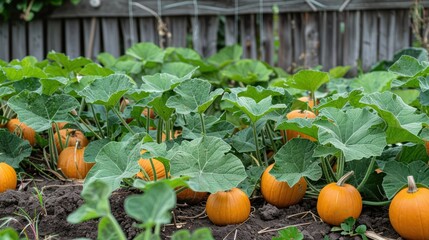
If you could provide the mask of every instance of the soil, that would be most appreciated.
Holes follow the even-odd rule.
[[[283,209],[279,209],[267,203],[261,198],[254,198],[252,202],[252,212],[250,218],[240,225],[216,226],[212,224],[204,213],[204,203],[191,206],[182,203],[174,210],[176,223],[163,226],[162,231],[162,239],[170,239],[171,234],[180,229],[194,229],[202,227],[210,227],[215,239],[239,239],[243,240],[252,239],[265,240],[278,235],[278,229],[293,225],[297,226],[304,235],[304,239],[323,239],[325,235],[332,239],[362,239],[358,236],[350,237],[345,237],[336,232],[330,232],[331,226],[324,223],[318,218],[316,208],[316,201],[312,199],[306,199],[299,204]],[[20,207],[32,217],[39,216],[39,233],[40,239],[53,237],[49,239],[72,239],[82,237],[96,239],[98,221],[94,220],[80,224],[74,225],[67,223],[66,219],[68,215],[80,206],[83,202],[80,196],[81,184],[51,180],[35,180],[25,186],[21,185],[20,191],[10,191],[0,194],[0,218],[7,217],[14,217],[19,220],[10,225],[20,231],[28,222],[17,215]],[[401,239],[394,231],[389,222],[386,207],[364,207],[362,214],[358,220],[358,224],[365,224],[368,230],[373,231],[386,238]],[[123,209],[124,199],[133,192],[126,190],[120,190],[113,193],[110,201],[112,211],[129,239],[133,239],[140,231],[134,227],[135,221],[127,216]],[[39,190],[43,189],[44,209],[40,206],[33,188],[35,185]],[[33,235],[27,230],[30,239],[34,239]]]

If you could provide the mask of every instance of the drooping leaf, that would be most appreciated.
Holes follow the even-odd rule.
[[[152,43],[147,42],[145,43],[139,43],[134,45],[126,51],[126,54],[144,62],[145,64],[148,63],[163,63],[164,55],[165,54],[163,50],[156,45]]]
[[[407,176],[413,176],[417,185],[423,186],[427,188],[429,187],[429,168],[427,164],[422,161],[414,161],[406,165],[406,164],[394,161],[390,161],[385,164],[383,171],[386,175],[384,178],[382,185],[388,199],[392,199],[398,191],[407,186]]]
[[[96,141],[91,141],[85,148],[84,154],[84,158],[85,162],[95,162],[96,157],[101,148],[110,142],[112,141],[108,138],[103,138],[105,139],[94,140]]]
[[[176,203],[176,196],[175,191],[164,182],[158,182],[153,184],[153,187],[147,189],[143,195],[132,195],[127,197],[124,204],[126,213],[133,218],[143,223],[149,227],[153,226],[157,224],[165,224],[170,223],[172,217],[171,210],[175,207]]]
[[[314,92],[318,89],[325,83],[329,82],[330,78],[328,73],[314,70],[302,70],[292,76],[294,78],[290,78],[287,84],[291,87],[299,89],[306,90]]]
[[[85,97],[87,103],[98,104],[110,107],[112,107],[119,103],[120,98],[129,90],[133,87],[133,83],[131,78],[126,75],[122,74],[115,74],[105,77],[96,79],[82,90],[78,92],[80,96]]]
[[[79,102],[74,98],[66,94],[48,96],[46,95],[40,95],[36,93],[27,91],[25,90],[9,99],[8,106],[18,114],[18,118],[27,125],[32,128],[37,132],[41,132],[50,128],[53,122],[72,122],[73,120],[70,116],[69,112],[76,109],[80,106]]]
[[[223,89],[217,89],[211,92],[211,84],[207,81],[199,79],[193,79],[182,82],[173,91],[178,95],[171,96],[165,105],[171,108],[175,108],[177,113],[182,114],[188,114],[192,112],[201,114],[206,111],[209,106],[213,103],[215,99],[223,93]]]
[[[161,72],[164,73],[170,74],[178,77],[179,78],[187,77],[191,77],[193,76],[188,76],[190,72],[194,73],[196,69],[195,66],[186,63],[180,62],[168,62],[170,63],[165,63],[163,64]]]
[[[319,119],[313,123],[319,127],[318,134],[318,139],[321,145],[326,145],[330,144],[339,150],[343,153],[346,161],[356,160],[373,156],[380,156],[386,144],[386,135],[381,126],[379,125],[383,123],[382,119],[375,114],[371,113],[368,109],[351,109],[344,111],[333,108],[324,108],[319,115],[328,118],[326,119]]]
[[[299,182],[302,177],[306,177],[314,181],[316,181],[320,179],[322,175],[322,170],[319,165],[320,161],[316,158],[312,156],[314,151],[316,147],[316,144],[306,139],[294,138],[281,147],[274,157],[275,161],[274,168],[269,172],[279,181],[283,181],[287,182],[289,186],[292,186]]]
[[[0,162],[4,162],[13,167],[14,168],[18,168],[21,161],[25,158],[30,157],[32,149],[28,141],[24,140],[13,134],[8,131],[0,130]]]
[[[239,153],[252,152],[256,151],[256,146],[253,134],[253,131],[251,127],[248,127],[237,132],[231,137],[230,142],[231,146]],[[261,144],[260,147],[262,147]]]
[[[218,68],[222,68],[231,63],[240,60],[241,57],[243,52],[243,48],[238,45],[231,45],[233,46],[228,46],[220,50],[215,54],[211,56],[207,59],[208,63],[212,64],[218,67]]]
[[[329,73],[332,78],[341,78],[345,76],[349,70],[350,70],[351,66],[338,66],[329,70]]]
[[[416,109],[404,103],[400,97],[390,92],[385,92],[383,93],[375,93],[366,95],[361,98],[360,103],[371,107],[378,112],[381,117],[387,124],[387,128],[386,132],[387,138],[387,142],[390,143],[407,142],[422,143],[422,140],[418,136],[419,133],[424,123],[429,124],[429,118],[424,114],[417,114]]]
[[[247,175],[247,178],[239,184],[238,188],[242,190],[250,197],[257,187],[260,180],[262,174],[264,170],[264,166],[255,166],[251,165],[246,171]]]
[[[42,85],[41,93],[46,95],[50,95],[54,94],[57,90],[64,86],[68,83],[68,79],[63,77],[56,77],[52,78],[48,78],[40,79],[41,87]]]
[[[390,72],[392,72],[404,77],[413,77],[421,73],[426,67],[421,64],[417,59],[411,56],[407,55],[403,55],[387,70]]]
[[[269,69],[261,62],[256,60],[245,59],[238,61],[234,64],[229,65],[220,72],[227,78],[235,81],[242,82],[246,84],[254,84],[257,82],[268,81],[270,76],[274,72]]]
[[[279,88],[275,87],[265,88],[261,86],[255,86],[249,85],[245,88],[233,88],[232,87],[231,92],[235,94],[239,97],[246,97],[251,98],[258,102],[267,97],[271,96],[271,97],[283,95],[285,94],[285,92],[283,88]]]
[[[237,186],[242,181],[247,177],[242,161],[235,156],[228,152],[232,148],[220,138],[212,137],[203,137],[190,141],[192,142],[183,141],[181,146],[177,149],[174,149],[175,153],[171,158],[171,168],[170,172],[172,176],[189,176],[189,187],[195,191],[216,193],[215,192],[227,190]]]
[[[285,118],[277,122],[276,130],[290,130],[297,131],[304,134],[308,135],[316,139],[317,139],[318,128],[317,126],[313,124],[314,120],[314,119],[297,118],[289,120]]]
[[[351,87],[355,89],[362,88],[364,93],[383,92],[389,90],[390,90],[392,81],[397,78],[397,75],[393,73],[384,71],[374,71],[376,72],[371,72],[360,75],[357,79],[352,82]]]
[[[325,108],[330,107],[341,109],[342,108],[348,103],[350,103],[355,106],[363,96],[362,91],[358,90],[354,90],[349,93],[347,93],[335,94],[330,97],[321,100],[321,102],[317,107],[318,110]]]
[[[224,113],[221,117],[209,116],[204,116],[204,121],[206,133],[207,136],[211,136],[216,137],[223,138],[227,135],[231,134],[234,130],[234,125],[227,121]],[[194,139],[202,137],[202,130],[200,117],[196,114],[188,114],[184,116],[183,121],[178,121],[178,123],[182,128],[182,137],[186,139]]]
[[[151,94],[151,96],[149,96],[153,99],[147,104],[152,108],[153,108],[157,115],[163,119],[165,121],[166,121],[170,118],[174,111],[174,108],[171,108],[166,105],[168,100],[173,94],[171,91],[169,91],[159,94]]]

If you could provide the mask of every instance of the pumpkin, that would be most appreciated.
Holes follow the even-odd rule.
[[[95,163],[88,163],[84,161],[84,153],[85,147],[76,146],[74,147],[66,147],[59,155],[57,166],[63,173],[67,178],[74,179],[84,179],[91,168]]]
[[[69,122],[58,122],[56,123],[57,125],[59,130],[64,129],[65,125],[69,124],[67,123]],[[56,130],[55,123],[53,123],[52,124],[52,128],[55,132]]]
[[[14,190],[16,189],[17,181],[17,177],[14,168],[7,164],[8,163],[1,162],[0,165],[0,193],[4,192],[7,190]]]
[[[251,207],[250,201],[247,195],[241,190],[237,188],[232,189],[227,191],[221,191],[210,195],[206,203],[206,212],[211,222],[217,225],[221,225],[238,224],[244,222],[248,217],[250,213]]]
[[[170,135],[170,140],[177,138],[181,135],[182,131],[180,130],[175,130],[174,132],[174,136]],[[163,142],[166,141],[167,136],[166,135],[163,131],[162,136],[162,138],[161,138]]]
[[[156,116],[154,110],[152,109],[151,108],[149,112],[149,116],[151,119],[155,119]],[[148,115],[148,110],[146,107],[142,112],[142,113],[146,118]]]
[[[60,144],[59,137],[60,134],[62,145],[64,148],[69,147],[74,147],[75,145],[78,140],[81,147],[86,147],[89,143],[88,139],[87,139],[81,131],[73,129],[62,129],[55,133],[54,136],[54,141],[58,151],[58,153],[61,153],[63,149]]]
[[[16,118],[14,119],[10,119],[7,124],[6,126],[9,131],[16,134],[26,140],[29,141],[30,145],[33,146],[36,144],[36,134],[35,130],[29,127],[25,124],[21,122],[17,119]]]
[[[429,155],[429,141],[425,141],[425,146],[427,154]]]
[[[189,188],[187,188],[182,191],[178,193],[177,194],[177,201],[179,202],[191,204],[196,204],[206,199],[208,195],[208,193],[206,192],[196,192]]]
[[[415,182],[413,176],[408,176],[408,187],[403,189],[396,194],[391,203],[389,209],[389,217],[391,225],[400,236],[405,239],[414,239],[429,240],[429,189],[422,187],[417,187]]]
[[[297,99],[300,101],[305,102],[307,103],[309,108],[312,109],[314,106],[314,100],[312,99],[308,96],[304,96]]]
[[[304,196],[307,188],[307,184],[304,178],[302,178],[292,187],[289,186],[287,182],[278,181],[278,180],[268,172],[273,168],[274,164],[272,164],[266,168],[262,175],[261,180],[261,192],[265,200],[269,203],[279,208],[283,208],[298,203]]]
[[[331,183],[327,185],[320,191],[317,202],[317,211],[322,220],[327,223],[333,225],[340,225],[346,218],[352,217],[356,219],[360,216],[362,209],[362,198],[358,190],[353,186],[349,184],[345,183],[354,173],[352,170],[344,175],[335,183]]]
[[[142,172],[137,173],[137,177],[147,180],[154,180],[155,178],[153,171],[152,165],[150,160],[141,158],[138,162],[141,167],[144,171],[148,175],[149,179],[147,179],[147,176]],[[152,158],[152,162],[155,169],[156,175],[157,180],[165,178],[166,176],[165,168],[163,163],[158,160],[154,158]],[[141,153],[142,154],[146,152],[146,150],[142,150]]]
[[[295,110],[290,112],[286,115],[287,119],[304,118],[309,119],[307,118],[313,119],[311,118],[316,118],[316,116],[313,112],[305,110]],[[312,141],[316,141],[316,139],[312,137],[293,130],[286,130],[286,134],[287,140],[291,140],[291,139],[299,137],[311,140]],[[284,136],[284,131],[280,131],[281,135]]]

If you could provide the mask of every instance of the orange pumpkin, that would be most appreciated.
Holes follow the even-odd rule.
[[[262,175],[261,180],[261,192],[265,200],[269,203],[279,208],[283,208],[298,203],[304,197],[307,187],[307,183],[304,178],[301,178],[298,183],[291,187],[285,182],[279,181],[273,176],[268,172],[273,168],[274,164],[269,165]]]
[[[221,225],[238,224],[244,222],[248,217],[250,213],[251,207],[250,201],[247,195],[241,190],[237,188],[234,188],[228,191],[221,191],[210,195],[206,203],[206,212],[211,222],[217,225]]]
[[[389,209],[389,218],[392,225],[396,232],[404,239],[414,239],[429,240],[429,189],[422,187],[417,187],[415,182],[413,176],[408,176],[408,188],[403,189],[396,194],[391,203]]]
[[[292,111],[286,115],[287,119],[302,118],[306,118],[306,119],[310,118],[311,119],[316,118],[316,116],[313,112],[305,110],[295,110],[293,111]],[[308,135],[292,130],[286,130],[286,134],[287,140],[291,140],[291,139],[299,137],[311,140],[312,141],[316,141],[316,139]],[[284,131],[279,132],[281,133],[282,137],[284,136]]]
[[[149,117],[152,119],[155,119],[156,115],[153,109],[150,109],[149,113]],[[146,118],[148,115],[148,111],[146,107],[142,112],[142,113]]]
[[[29,127],[25,124],[21,122],[17,119],[16,118],[14,119],[10,119],[6,126],[9,131],[16,134],[26,140],[29,141],[30,145],[33,146],[36,144],[36,134],[35,130]]]
[[[77,141],[79,141],[79,145],[82,147],[86,147],[89,143],[88,139],[87,139],[81,131],[73,129],[62,129],[60,130],[54,134],[54,141],[58,151],[58,153],[61,153],[63,149],[64,148],[69,147],[73,147],[75,146]],[[60,135],[63,148],[61,146],[58,135]]]
[[[58,122],[56,123],[57,125],[59,130],[64,129],[65,125],[69,124],[67,123],[69,122]],[[52,128],[55,132],[56,130],[55,123],[53,123],[52,124]]]
[[[67,178],[74,179],[84,179],[91,168],[95,163],[88,163],[84,161],[84,152],[85,148],[76,146],[74,147],[68,147],[63,150],[59,156],[57,164],[57,168],[59,168]]]
[[[200,202],[206,199],[208,195],[208,193],[206,192],[196,192],[189,188],[186,189],[178,193],[177,194],[177,201],[180,202],[191,204],[195,204]]]
[[[429,141],[425,141],[425,146],[427,154],[429,155]]]
[[[173,139],[177,138],[181,135],[182,131],[180,130],[175,130],[174,132],[174,136],[170,136],[171,139]],[[162,136],[162,140],[163,142],[166,141],[167,136],[166,135],[163,131]]]
[[[344,183],[355,173],[352,171],[347,173],[339,179],[337,183],[331,183],[327,185],[320,191],[317,203],[317,210],[319,215],[323,221],[329,224],[334,225],[340,225],[346,218],[352,217],[356,219],[360,216],[362,209],[362,198],[358,190],[354,186]]]
[[[145,159],[141,158],[138,162],[141,167],[148,176],[149,178],[148,180],[145,174],[141,172],[137,173],[137,177],[141,178],[147,181],[152,180],[152,182],[155,178],[151,162],[149,159]],[[158,160],[153,158],[152,161],[155,171],[156,175],[156,179],[162,179],[166,177],[166,174],[164,164]],[[142,154],[146,152],[146,150],[142,150],[141,153]]]
[[[7,164],[3,162],[1,162],[0,165],[0,193],[4,192],[7,190],[14,190],[16,189],[17,181],[17,177],[14,168]]]
[[[305,102],[307,103],[309,108],[312,109],[314,106],[314,100],[312,99],[308,96],[304,96],[297,99],[300,101]]]

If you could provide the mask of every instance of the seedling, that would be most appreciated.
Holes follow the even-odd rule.
[[[340,234],[344,236],[358,236],[362,237],[363,240],[367,240],[365,233],[367,229],[368,228],[364,225],[360,225],[355,228],[356,221],[354,218],[350,217],[349,217],[342,223],[341,223],[340,227],[336,226],[331,229],[332,232],[337,232],[341,231],[341,233]]]
[[[273,237],[272,240],[302,240],[304,239],[304,235],[301,232],[297,227],[289,227],[285,229],[279,231],[279,236]]]

